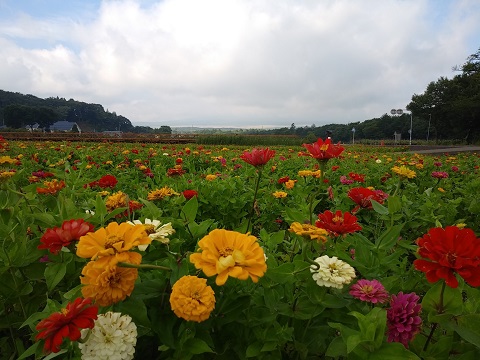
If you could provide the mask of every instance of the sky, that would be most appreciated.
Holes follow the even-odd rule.
[[[480,48],[480,0],[474,0],[139,0],[0,0],[0,89],[44,98],[57,97],[104,105],[106,110],[126,117],[136,126],[263,128],[336,124],[347,124],[379,117],[393,109],[404,109],[414,94],[422,94],[429,83],[443,77],[451,78],[457,74],[451,68],[462,63]]]

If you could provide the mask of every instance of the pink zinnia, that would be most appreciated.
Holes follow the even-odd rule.
[[[268,148],[253,148],[250,152],[244,151],[240,158],[246,162],[256,167],[260,167],[264,166],[267,162],[275,156],[275,151]]]
[[[422,320],[419,315],[421,311],[421,304],[418,304],[419,296],[414,293],[404,294],[400,292],[396,295],[392,295],[390,302],[390,307],[387,311],[388,342],[400,342],[408,349],[408,342],[411,341],[420,330],[422,324]]]
[[[383,303],[387,301],[389,297],[389,295],[382,284],[377,280],[371,280],[361,279],[355,284],[351,287],[349,294],[362,301],[373,303]]]
[[[431,174],[432,177],[439,179],[448,178],[449,176],[447,172],[435,171],[434,170]]]

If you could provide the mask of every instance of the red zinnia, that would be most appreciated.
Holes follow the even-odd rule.
[[[257,148],[253,148],[250,152],[246,151],[240,156],[241,159],[250,164],[256,167],[264,166],[271,159],[275,156],[275,151],[268,148],[263,149]]]
[[[194,197],[198,197],[198,192],[194,190],[184,190],[182,193],[184,197],[188,200],[189,200]]]
[[[474,231],[467,228],[461,229],[456,226],[447,226],[445,229],[441,228],[433,228],[429,230],[427,234],[417,240],[418,252],[423,259],[418,259],[413,262],[416,269],[424,272],[428,281],[432,283],[436,282],[440,279],[445,279],[446,284],[454,289],[459,285],[455,273],[459,274],[468,284],[474,287],[480,286],[480,239],[476,237]]]
[[[61,227],[48,228],[40,240],[41,243],[38,247],[38,249],[48,249],[52,253],[57,255],[63,246],[67,247],[72,241],[79,240],[80,237],[94,230],[94,226],[82,219],[64,221]]]
[[[361,207],[361,208],[372,209],[372,205],[371,200],[374,200],[381,204],[383,204],[384,201],[389,195],[380,190],[372,190],[368,188],[358,187],[356,188],[351,188],[347,194],[350,199],[354,201],[357,205]]]
[[[111,175],[104,175],[97,181],[97,185],[101,188],[111,188],[113,189],[116,185],[118,181],[115,176]]]
[[[318,138],[317,142],[310,144],[302,144],[308,151],[312,157],[318,160],[326,160],[337,157],[344,151],[344,147],[342,147],[339,142],[336,145],[331,143],[331,139],[327,139],[324,141],[320,138]]]
[[[316,221],[316,226],[324,229],[328,231],[332,236],[337,236],[362,230],[362,228],[357,222],[357,217],[348,212],[342,213],[342,211],[338,210],[334,213],[328,210],[318,215],[319,220]]]
[[[71,303],[67,304],[66,308],[59,312],[54,313],[45,319],[39,322],[36,328],[39,332],[36,337],[36,340],[45,339],[44,351],[57,353],[59,350],[64,338],[68,337],[72,341],[78,340],[81,336],[80,329],[90,328],[94,328],[94,320],[97,319],[98,306],[91,305],[92,299],[78,298]]]

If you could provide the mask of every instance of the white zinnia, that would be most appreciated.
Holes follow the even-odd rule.
[[[330,257],[325,255],[313,260],[320,266],[317,270],[313,264],[310,270],[311,270],[313,279],[319,286],[332,287],[340,289],[346,284],[349,284],[355,277],[355,270],[347,263],[335,257]]]
[[[170,223],[163,224],[158,220],[153,220],[146,218],[143,223],[139,220],[127,221],[133,225],[140,224],[145,226],[148,235],[150,239],[159,241],[164,244],[168,244],[170,240],[166,237],[176,232],[175,231]],[[138,245],[138,250],[145,251],[148,245]]]
[[[137,327],[129,315],[123,315],[120,313],[108,312],[105,314],[99,314],[93,329],[85,329],[81,330],[82,338],[86,341],[77,343],[82,354],[81,360],[129,360],[134,358],[135,348],[137,340]]]

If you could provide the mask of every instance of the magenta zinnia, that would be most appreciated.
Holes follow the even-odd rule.
[[[408,348],[408,344],[420,330],[422,324],[422,320],[419,315],[421,311],[421,304],[418,304],[419,296],[414,293],[404,294],[400,292],[396,295],[392,295],[390,302],[390,307],[387,311],[388,342],[399,342]]]
[[[383,303],[387,301],[389,297],[389,295],[382,284],[377,280],[371,280],[361,279],[355,284],[351,288],[349,292],[352,296],[362,301],[373,303]]]
[[[308,151],[310,156],[320,161],[322,160],[325,161],[334,158],[338,157],[344,151],[344,147],[341,146],[339,142],[337,145],[331,143],[331,139],[326,139],[324,142],[320,137],[316,142],[311,144],[302,144]]]

